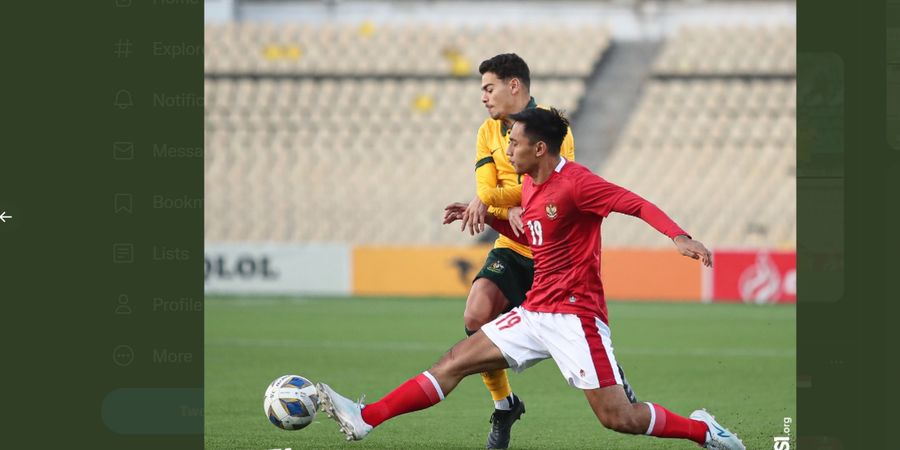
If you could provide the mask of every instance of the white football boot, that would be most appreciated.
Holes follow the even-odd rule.
[[[742,442],[737,436],[715,421],[715,417],[711,415],[704,409],[694,411],[690,414],[690,418],[701,421],[706,423],[708,427],[706,443],[702,447],[712,450],[747,450]]]
[[[366,437],[373,428],[364,422],[361,415],[362,403],[362,399],[358,402],[353,401],[340,395],[326,384],[319,382],[316,386],[319,394],[320,404],[327,415],[337,421],[341,430],[346,436],[348,441],[353,440],[361,440]]]

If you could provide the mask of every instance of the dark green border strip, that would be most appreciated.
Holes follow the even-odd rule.
[[[173,157],[161,146],[203,148],[203,1],[161,2],[138,0],[102,0],[93,2],[13,2],[3,10],[8,23],[2,28],[5,138],[0,157],[0,207],[14,218],[0,226],[0,297],[3,301],[4,403],[7,407],[4,448],[202,449],[203,317],[203,209],[203,165],[202,157]],[[131,393],[149,393],[155,403],[125,401]],[[177,48],[184,52],[202,51],[186,57],[171,53]],[[180,307],[195,301],[202,302],[199,310]]]
[[[885,394],[889,384],[888,368],[896,353],[886,340],[886,324],[891,323],[888,306],[898,300],[886,298],[887,274],[898,272],[896,240],[890,240],[891,227],[886,225],[887,213],[899,205],[897,191],[887,192],[886,180],[897,175],[897,158],[885,138],[885,2],[854,2],[847,0],[799,0],[798,5],[798,74],[797,105],[798,139],[798,422],[799,448],[892,448],[890,420],[886,406],[892,402]]]

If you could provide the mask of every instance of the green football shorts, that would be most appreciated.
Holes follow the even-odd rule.
[[[483,266],[473,281],[482,278],[488,279],[495,283],[510,303],[508,310],[521,305],[532,285],[534,274],[533,260],[523,256],[508,248],[494,248],[489,253]]]

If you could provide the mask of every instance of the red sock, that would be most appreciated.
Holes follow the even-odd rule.
[[[374,427],[389,419],[399,415],[424,409],[432,406],[443,400],[443,393],[437,382],[430,373],[426,371],[408,380],[378,401],[374,403],[365,405],[361,412],[363,420],[368,424]]]
[[[658,437],[689,439],[703,446],[706,442],[706,435],[708,428],[705,422],[684,417],[676,414],[657,404],[646,402],[651,409],[651,423],[646,434]]]

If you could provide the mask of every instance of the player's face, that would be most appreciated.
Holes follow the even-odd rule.
[[[519,175],[532,172],[537,163],[537,144],[531,142],[529,138],[524,134],[524,126],[520,123],[514,123],[510,135],[510,142],[507,148],[507,155],[512,165]]]
[[[519,112],[511,110],[514,108],[514,94],[512,88],[513,80],[508,80],[504,81],[491,72],[486,72],[482,77],[482,101],[488,111],[491,118],[495,120],[504,119],[509,115]]]

